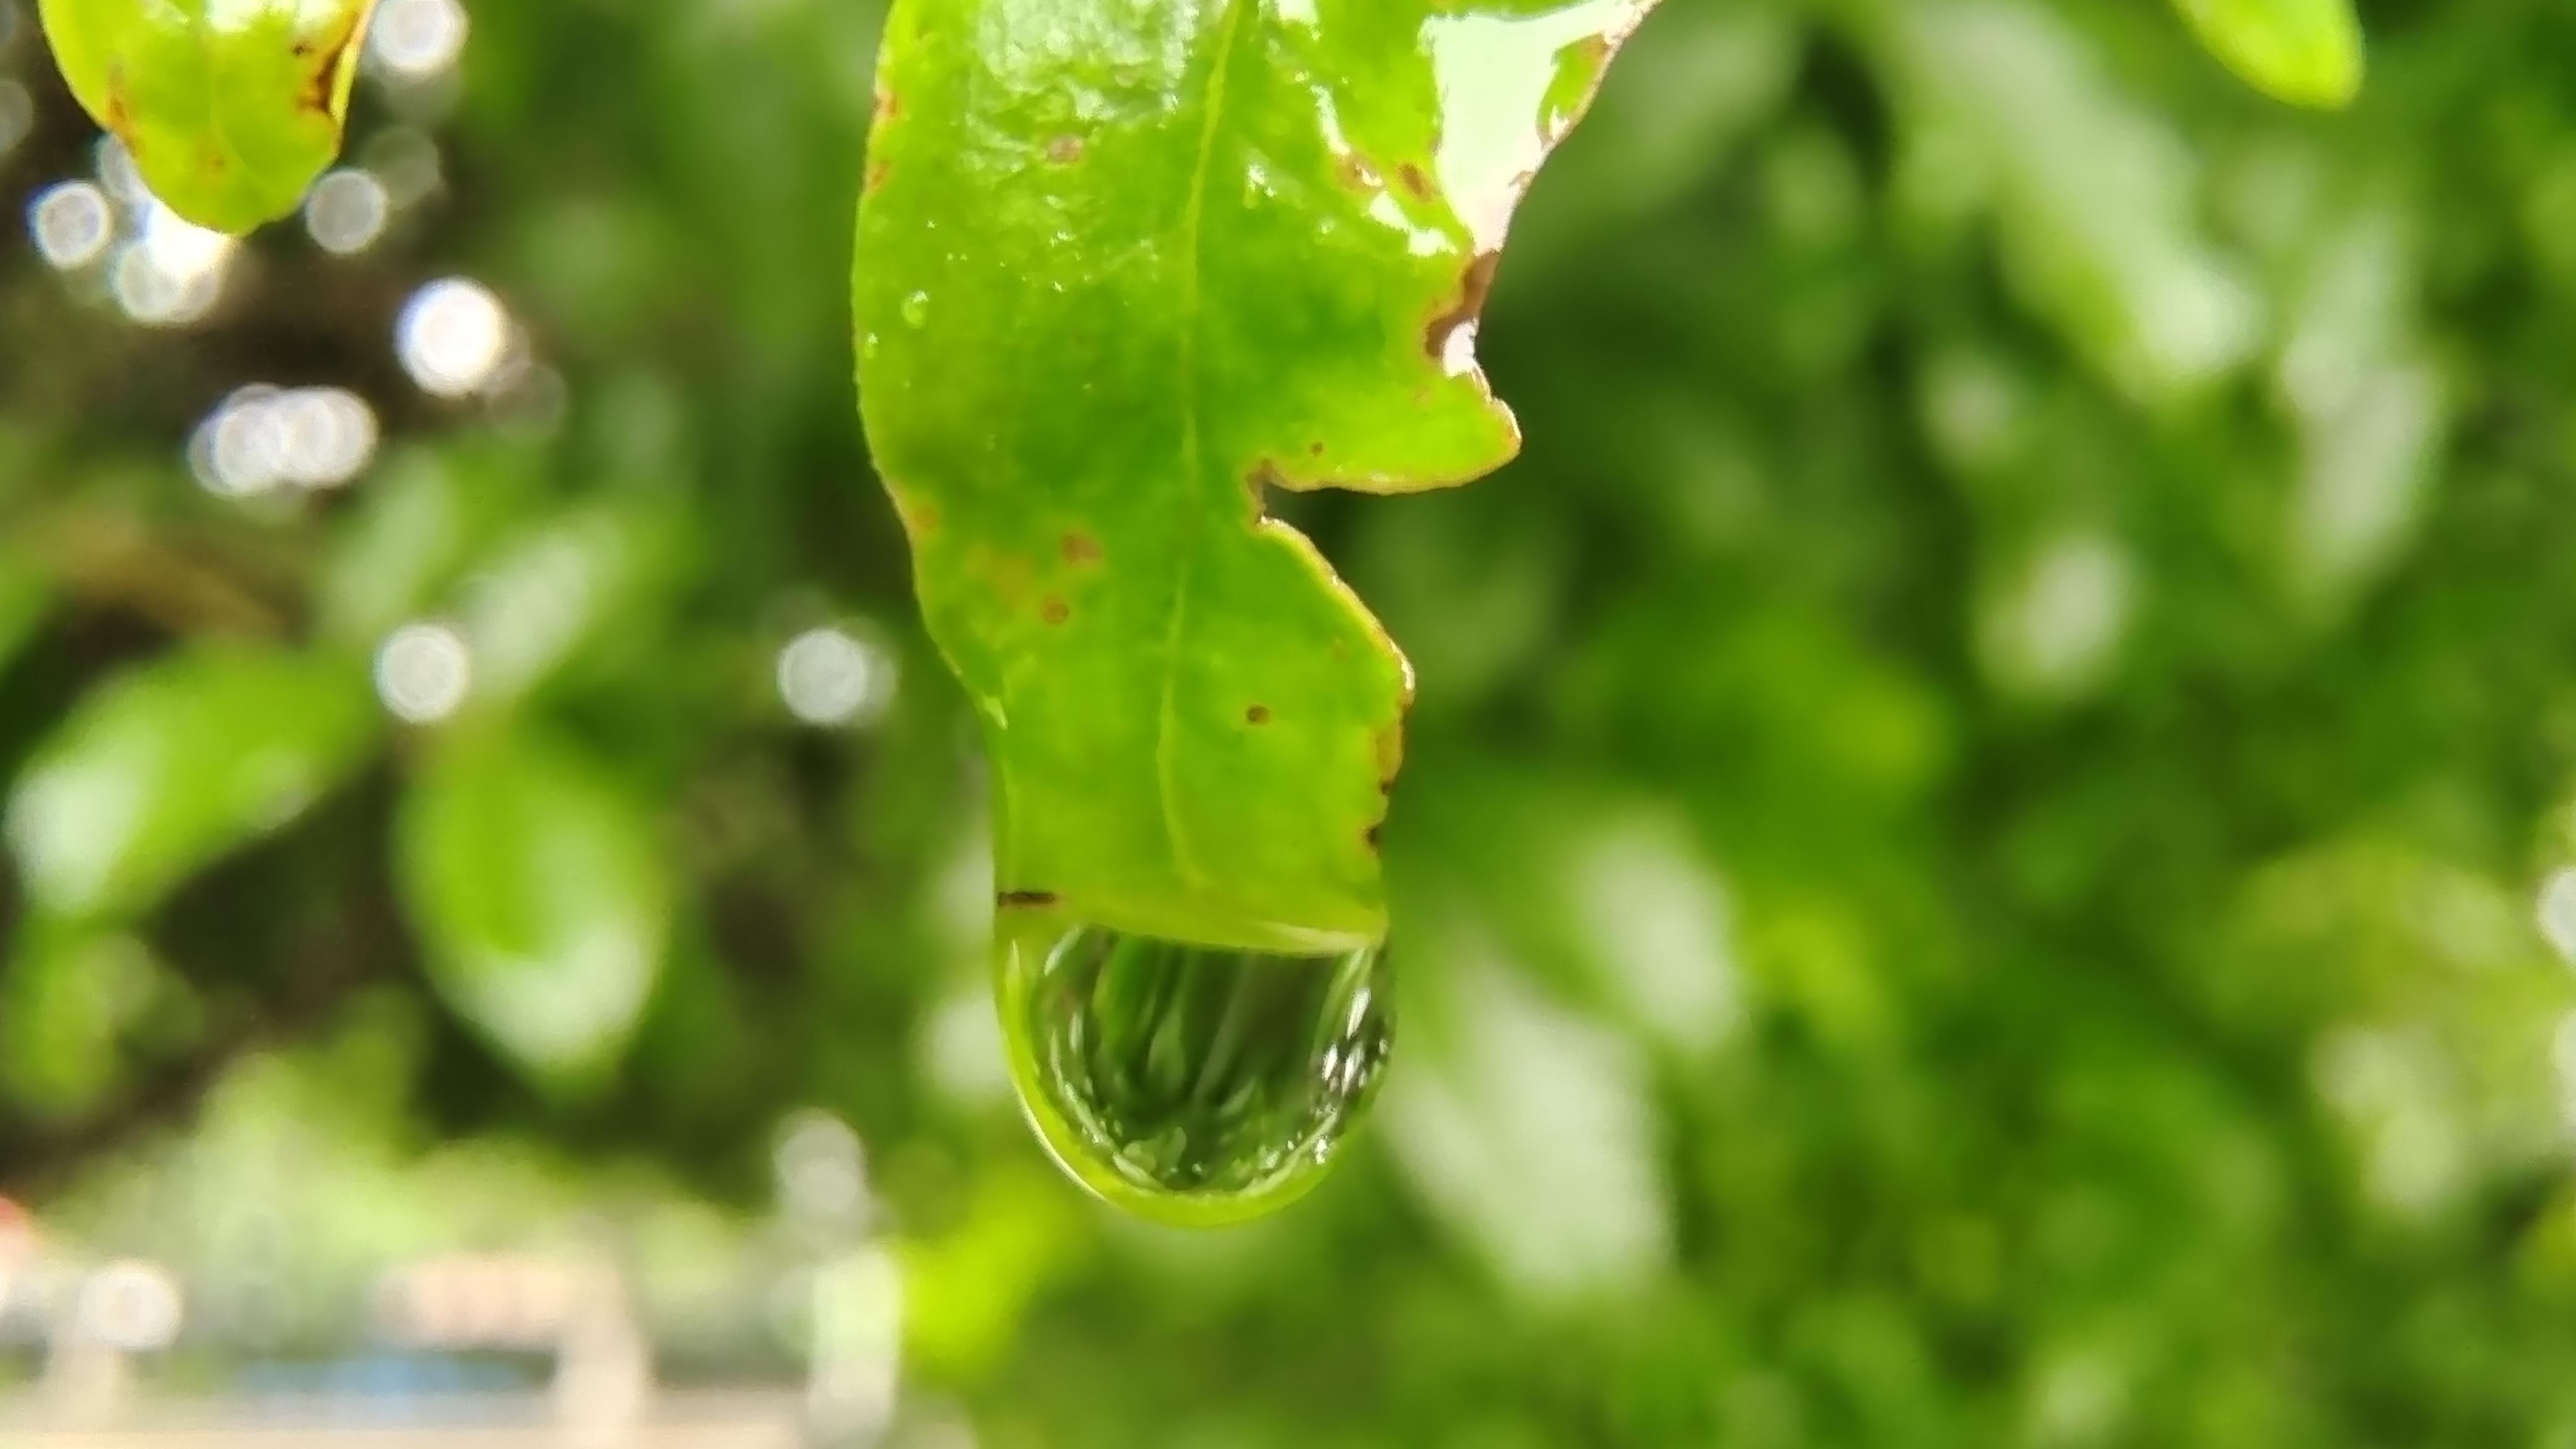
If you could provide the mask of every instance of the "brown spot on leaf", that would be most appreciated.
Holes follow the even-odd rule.
[[[1079,136],[1067,134],[1054,138],[1046,147],[1045,154],[1050,161],[1062,165],[1074,163],[1083,157],[1086,145]]]
[[[1052,907],[1059,903],[1060,898],[1055,892],[1042,890],[1013,890],[1001,892],[997,897],[997,904],[1002,908],[1042,909]]]
[[[882,125],[900,118],[903,112],[899,96],[890,90],[880,90],[875,94],[872,115],[874,124]]]
[[[320,38],[308,37],[298,42],[292,51],[295,59],[309,66],[296,100],[297,107],[336,122],[340,119],[344,73],[355,60],[353,53],[368,7],[361,7],[348,16],[336,33]]]
[[[1049,596],[1042,603],[1040,613],[1045,622],[1051,625],[1061,625],[1069,619],[1071,610],[1067,602],[1059,596]]]
[[[881,187],[890,174],[890,163],[883,160],[875,160],[868,165],[863,184],[866,191],[873,192]]]
[[[1396,174],[1399,182],[1405,190],[1418,200],[1428,202],[1432,196],[1432,187],[1429,175],[1418,165],[1409,161],[1398,166]]]
[[[1453,336],[1460,328],[1471,325],[1480,317],[1489,297],[1500,259],[1498,250],[1477,255],[1464,272],[1457,297],[1428,323],[1424,336],[1426,354],[1435,361],[1444,359]]]
[[[1326,450],[1326,444],[1321,441],[1314,441],[1310,446],[1309,450],[1311,455],[1321,457]]]
[[[127,96],[123,65],[119,63],[111,67],[108,78],[103,123],[108,130],[127,142],[129,150],[135,150],[130,105]]]
[[[917,541],[936,531],[943,519],[935,504],[907,496],[898,486],[893,491],[898,515],[909,536]]]
[[[311,73],[297,94],[296,105],[298,109],[328,118],[332,116],[335,88],[332,67],[324,66]]]
[[[1382,826],[1372,825],[1364,832],[1363,841],[1370,850],[1375,851],[1379,849],[1380,845]]]
[[[1402,726],[1399,722],[1380,730],[1374,740],[1376,762],[1381,779],[1391,783],[1400,770],[1404,751]]]
[[[1061,541],[1061,553],[1067,564],[1082,565],[1098,562],[1103,556],[1102,547],[1096,539],[1086,533],[1075,531],[1064,534]]]
[[[1268,723],[1273,715],[1267,706],[1256,704],[1249,707],[1246,712],[1246,720],[1248,724],[1258,726]]]
[[[1251,507],[1251,517],[1257,521],[1267,516],[1267,491],[1274,488],[1285,488],[1289,486],[1287,478],[1273,461],[1265,458],[1246,474],[1246,488]]]
[[[1378,174],[1365,158],[1354,152],[1344,152],[1335,159],[1335,174],[1344,185],[1352,190],[1365,192],[1374,191],[1380,186]]]

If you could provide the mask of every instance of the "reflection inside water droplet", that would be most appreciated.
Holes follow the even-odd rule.
[[[900,307],[901,316],[907,325],[918,328],[926,323],[931,299],[926,292],[916,291],[906,297]]]
[[[1240,1221],[1277,1209],[1314,1187],[1369,1104],[1391,1043],[1391,1001],[1383,952],[1375,947],[1338,955],[1296,956],[1197,946],[1089,928],[1023,926],[1006,911],[998,994],[1021,1099],[1053,1152],[1076,1177],[1106,1198],[1142,1215],[1173,1223],[1211,1225]]]

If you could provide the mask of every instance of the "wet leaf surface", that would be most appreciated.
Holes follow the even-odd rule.
[[[1270,490],[1332,487],[1396,493],[1467,482],[1511,458],[1518,434],[1474,363],[1475,325],[1517,200],[1652,0],[1222,0],[1218,3],[976,1],[898,5],[886,39],[855,276],[862,404],[876,458],[910,533],[926,619],[985,720],[999,788],[998,881],[1006,905],[1052,909],[1111,929],[1252,950],[1346,950],[1384,935],[1377,833],[1400,758],[1411,676],[1399,651],[1303,536],[1264,514]]]

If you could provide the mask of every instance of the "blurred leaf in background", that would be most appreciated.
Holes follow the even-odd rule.
[[[6,812],[8,841],[20,865],[27,902],[42,915],[75,920],[149,909],[173,885],[236,846],[289,825],[353,766],[376,732],[362,681],[342,660],[217,647],[164,656],[96,689],[65,719],[19,775]]]
[[[2349,104],[2361,88],[2364,68],[2362,32],[2350,0],[2178,0],[2179,8],[2206,45],[2249,83],[2286,102],[2331,109]]]
[[[666,950],[671,894],[652,818],[579,755],[527,732],[457,739],[444,745],[411,792],[400,833],[406,903],[423,938],[430,983],[447,1003],[509,1056],[550,1083],[584,1084],[615,1061],[639,1019]]]

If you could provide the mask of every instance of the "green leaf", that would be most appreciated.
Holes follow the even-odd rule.
[[[499,510],[486,491],[470,488],[456,475],[464,470],[493,471],[479,459],[458,462],[424,450],[409,450],[390,460],[351,506],[317,582],[315,595],[319,629],[336,643],[371,650],[386,633],[416,616],[451,575],[470,544],[491,526],[490,514]]]
[[[364,669],[339,659],[272,650],[206,647],[157,659],[94,691],[39,751],[9,800],[5,827],[33,905],[59,917],[99,917],[147,909],[175,884],[224,852],[288,823],[358,764],[375,736],[377,720]]]
[[[241,233],[295,210],[307,188],[336,155],[372,0],[39,0],[43,23],[58,65],[76,98],[96,121],[127,144],[145,180],[164,203],[196,225]]]
[[[9,553],[0,553],[0,664],[6,664],[37,633],[54,601],[55,584],[50,574],[25,557]]]
[[[1425,974],[1408,1019],[1422,1025],[1419,1066],[1394,1075],[1383,1107],[1390,1155],[1426,1209],[1481,1255],[1513,1296],[1541,1303],[1571,1303],[1635,1292],[1668,1270],[1673,1248],[1669,1182],[1657,1147],[1666,1134],[1648,1060],[1636,1043],[1547,999],[1471,923],[1445,923],[1436,950],[1456,971]]]
[[[985,720],[998,787],[997,878],[1005,900],[1047,903],[1116,929],[1257,949],[1338,949],[1382,937],[1386,920],[1375,836],[1401,752],[1410,673],[1395,647],[1302,535],[1262,515],[1269,488],[1404,492],[1472,480],[1511,458],[1518,435],[1473,360],[1474,326],[1516,201],[1652,0],[1247,0],[1181,5],[1122,0],[906,0],[890,18],[855,271],[862,404],[875,457],[911,534],[925,618]]]
[[[2279,100],[2296,105],[2330,109],[2345,107],[2359,92],[2365,69],[2363,34],[2350,0],[2175,0],[2178,7],[2208,49],[2248,83]]]
[[[2060,7],[2041,0],[1892,0],[1867,12],[1880,19],[1897,83],[1890,92],[1910,155],[1946,155],[1953,146],[1978,159],[1957,169],[1916,166],[1912,201],[1956,221],[1980,210],[1991,218],[2002,275],[2022,301],[2041,313],[2121,389],[2146,402],[2181,401],[2245,365],[2263,340],[2263,295],[2237,259],[2211,235],[2200,165],[2173,121],[2106,74],[2101,53]]]
[[[485,732],[451,739],[433,756],[405,802],[400,828],[399,878],[410,916],[426,947],[431,982],[455,1012],[548,1085],[577,1089],[594,1084],[624,1050],[650,997],[666,949],[673,892],[651,820],[641,806],[584,755],[521,730]]]
[[[485,702],[506,703],[531,693],[592,651],[635,643],[637,618],[652,607],[671,568],[672,538],[665,514],[630,501],[586,504],[531,525],[503,540],[463,585],[456,612],[474,656],[474,695]]]
[[[13,1106],[46,1118],[61,1118],[92,1109],[118,1085],[122,1069],[119,1038],[148,1005],[155,989],[156,967],[146,949],[132,936],[88,926],[42,923],[20,932],[0,981],[0,1087]]]

